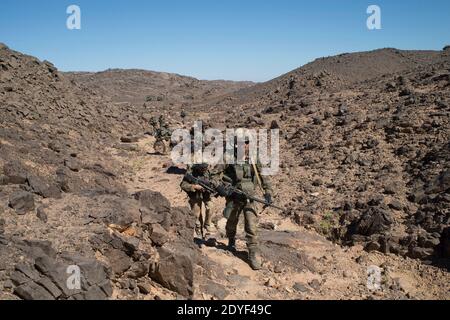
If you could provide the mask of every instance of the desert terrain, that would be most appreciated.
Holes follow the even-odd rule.
[[[321,58],[266,83],[197,80],[191,77],[151,71],[112,69],[96,73],[58,71],[53,64],[13,50],[0,43],[0,299],[136,299],[143,300],[166,299],[450,299],[450,47],[439,51],[404,51],[391,48]],[[284,213],[269,208],[261,212],[259,224],[263,270],[254,272],[246,262],[245,234],[241,223],[238,240],[238,253],[226,251],[222,198],[215,199],[213,208],[216,231],[207,242],[194,241],[194,218],[188,206],[187,197],[179,187],[185,169],[173,165],[170,157],[155,153],[148,123],[152,116],[164,115],[172,128],[191,127],[198,119],[215,128],[253,128],[280,129],[281,162],[279,174],[271,178],[275,193],[274,201],[285,209]],[[67,267],[78,265],[82,272],[81,288],[74,290],[67,287]],[[383,270],[380,290],[369,290],[367,270],[374,266]]]

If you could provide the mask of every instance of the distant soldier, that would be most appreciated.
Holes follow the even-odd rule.
[[[204,237],[210,234],[214,231],[212,223],[211,200],[211,193],[199,185],[193,184],[187,181],[186,175],[181,183],[181,189],[188,194],[190,206],[196,218],[196,222],[195,231],[198,236]],[[195,164],[187,168],[187,174],[191,174],[195,177],[200,177],[208,179],[214,179],[214,172],[209,168],[208,164]],[[202,214],[202,208],[203,204],[205,208],[203,216]]]
[[[224,210],[224,215],[227,219],[226,229],[226,233],[228,240],[228,249],[233,252],[236,251],[236,233],[240,215],[244,215],[245,228],[249,263],[253,270],[259,270],[261,267],[261,262],[258,256],[258,242],[257,233],[258,220],[256,203],[250,200],[231,196],[226,197],[226,206]],[[249,140],[246,140],[244,148],[245,154],[245,163],[241,164],[231,164],[225,165],[223,174],[227,180],[231,181],[232,185],[238,189],[250,195],[255,196],[258,185],[262,188],[265,194],[264,196],[267,203],[272,203],[272,191],[269,179],[261,175],[261,168],[260,164],[251,164],[249,160]]]
[[[157,129],[159,125],[158,120],[159,119],[155,116],[152,116],[149,121],[149,123],[150,131],[152,135],[155,135]]]
[[[170,129],[168,124],[165,119],[166,118],[162,115],[161,114],[157,121],[157,124],[153,127],[156,127],[154,133],[155,138],[156,140],[154,144],[154,148],[155,152],[157,152],[161,154],[167,154],[168,151],[170,147],[172,131]]]

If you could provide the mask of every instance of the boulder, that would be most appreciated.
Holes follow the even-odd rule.
[[[154,224],[152,225],[151,226],[151,231],[150,240],[151,238],[153,244],[160,247],[164,245],[169,240],[169,236],[168,232],[160,225],[158,224]]]
[[[72,171],[75,172],[79,172],[81,170],[81,166],[79,162],[73,158],[69,158],[69,159],[64,160],[64,165]]]
[[[27,171],[23,165],[18,161],[13,161],[5,164],[3,168],[3,172],[9,184],[25,184],[27,180]]]
[[[165,212],[169,213],[171,208],[169,200],[163,196],[160,192],[157,192],[149,190],[145,190],[143,191],[137,192],[134,196],[136,200],[140,202],[141,206],[145,207],[158,213],[165,213]]]
[[[71,171],[66,167],[61,167],[57,169],[56,174],[57,178],[56,180],[59,188],[63,191],[67,193],[72,192],[76,192],[80,190],[81,190],[81,182],[80,180],[73,177]]]
[[[128,270],[131,266],[131,259],[126,253],[121,250],[113,249],[107,249],[104,254],[107,258],[108,259],[112,269],[113,273],[120,276],[121,275]]]
[[[191,297],[193,293],[194,263],[194,251],[184,248],[181,246],[177,249],[163,247],[159,249],[160,261],[150,269],[149,276],[155,281],[165,287],[186,297]]]
[[[45,198],[53,198],[60,199],[61,197],[61,190],[55,185],[50,185],[46,183],[43,179],[37,176],[28,176],[27,178],[27,182],[33,192]]]
[[[143,208],[140,208],[141,215],[141,219],[142,223],[147,225],[156,224],[160,224],[164,222],[165,216],[164,214],[159,214],[150,209],[142,207]]]
[[[47,213],[46,215],[45,208],[41,206],[37,208],[36,215],[41,221],[46,223],[48,220]]]
[[[398,211],[402,210],[403,206],[401,202],[398,200],[395,199],[391,201],[388,206],[392,209]]]
[[[223,300],[229,295],[229,291],[226,288],[226,287],[213,281],[209,280],[208,280],[206,284],[200,286],[200,291],[209,295],[219,300]]]
[[[133,223],[141,223],[141,213],[140,208],[138,203],[132,199],[120,198],[112,200],[113,208],[114,208],[110,213],[105,220],[110,224],[115,224],[121,226],[129,226]]]
[[[18,243],[17,244],[18,247],[31,258],[34,259],[39,258],[37,257],[47,256],[54,259],[57,255],[56,250],[52,247],[52,243],[50,241],[30,240],[25,240]]]
[[[23,284],[22,284],[14,289],[14,294],[15,294],[22,299],[27,300],[55,300],[55,298],[42,286],[34,282],[28,282]]]
[[[9,206],[14,209],[17,213],[21,215],[25,214],[30,211],[34,210],[35,207],[34,198],[32,194],[28,192],[24,191],[19,191],[12,194],[9,199]]]
[[[367,236],[380,233],[388,230],[393,222],[393,218],[391,217],[390,213],[378,207],[371,207],[364,212],[359,220],[354,227],[353,234],[357,234]]]
[[[127,270],[126,276],[129,278],[136,279],[140,278],[145,277],[147,276],[149,272],[150,263],[147,259],[147,261],[139,261],[135,263],[134,262],[128,271]]]
[[[411,258],[416,259],[420,259],[422,260],[430,258],[434,253],[434,249],[430,248],[415,247],[411,247],[408,253],[408,256]]]
[[[293,287],[294,290],[301,293],[307,293],[311,290],[304,284],[299,282],[296,282]]]
[[[441,172],[437,178],[433,181],[432,181],[430,185],[427,189],[427,193],[436,193],[450,191],[450,170],[446,170],[442,172]]]

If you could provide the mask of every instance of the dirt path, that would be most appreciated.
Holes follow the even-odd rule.
[[[224,229],[226,220],[221,217],[223,201],[215,198],[213,208],[217,230],[213,237],[212,246],[200,245],[200,254],[204,262],[196,267],[196,290],[195,299],[355,299],[411,298],[428,299],[434,298],[448,299],[450,278],[447,272],[430,266],[426,266],[415,260],[405,259],[392,255],[384,255],[378,252],[368,253],[363,251],[361,247],[344,248],[332,243],[321,236],[298,225],[270,210],[265,211],[260,218],[260,232],[261,252],[263,259],[263,271],[253,271],[246,262],[245,237],[242,220],[238,228],[237,254],[233,254],[225,250],[226,239]],[[160,192],[169,199],[173,206],[187,206],[187,197],[179,187],[182,176],[182,171],[173,170],[169,157],[153,154],[153,138],[147,137],[138,142],[141,153],[130,153],[130,157],[120,158],[133,168],[133,172],[122,179],[130,192],[148,189]],[[372,266],[380,267],[383,271],[381,280],[382,290],[372,291],[367,288],[367,269]],[[437,283],[437,279],[448,279],[447,284]]]

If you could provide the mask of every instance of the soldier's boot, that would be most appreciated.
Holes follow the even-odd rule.
[[[215,232],[215,230],[214,225],[210,222],[206,221],[204,227],[204,232],[206,236],[209,236]]]
[[[228,245],[227,247],[228,251],[233,252],[233,253],[237,251],[236,248],[236,242],[235,238],[229,238],[228,241]]]
[[[195,235],[198,237],[203,237],[202,226],[200,224],[196,224],[195,227]]]
[[[255,249],[249,249],[248,254],[249,263],[250,267],[254,270],[260,270],[262,267],[260,258],[257,255],[257,253]]]

